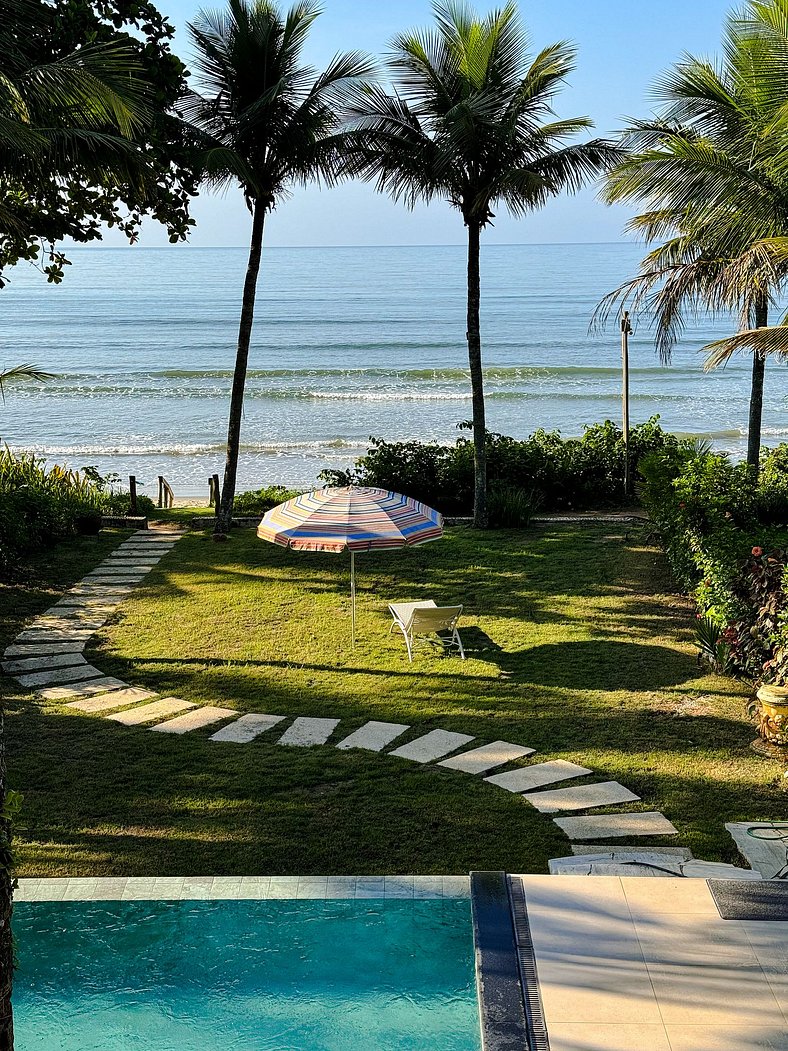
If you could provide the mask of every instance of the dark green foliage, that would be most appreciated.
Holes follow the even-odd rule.
[[[558,431],[538,430],[525,441],[487,432],[487,463],[490,497],[501,487],[523,491],[544,511],[572,510],[620,506],[623,502],[624,443],[621,430],[609,420],[587,428],[580,439],[563,439]],[[338,485],[354,484],[374,486],[405,493],[447,514],[469,514],[473,506],[473,444],[463,436],[452,446],[415,442],[388,442],[380,438],[371,438],[371,449],[349,472],[325,471],[319,477],[328,483]],[[630,431],[630,457],[635,467],[645,455],[656,451],[678,455],[684,446],[676,437],[662,430],[656,416]]]
[[[541,503],[540,494],[510,485],[496,484],[488,494],[488,512],[490,525],[494,528],[523,528],[529,525],[533,516],[539,509]]]
[[[733,670],[733,662],[730,645],[725,633],[716,622],[698,613],[697,617],[696,640],[699,651],[699,660],[704,661],[714,672],[725,673]]]
[[[58,465],[47,469],[43,460],[28,454],[16,456],[6,449],[0,455],[0,574],[7,572],[25,555],[51,545],[78,532],[89,533],[89,519],[105,514],[127,514],[129,509],[129,493],[112,492],[107,481],[94,471],[76,472]],[[138,497],[138,509],[141,514],[154,509],[153,501],[145,497]]]
[[[642,498],[660,535],[676,581],[697,600],[700,613],[698,640],[701,652],[709,657],[717,646],[730,648],[729,670],[751,680],[782,683],[788,679],[788,617],[783,613],[788,603],[784,590],[784,551],[788,542],[788,446],[783,445],[762,454],[759,474],[748,463],[733,463],[723,454],[693,455],[684,450],[651,454],[643,459],[640,469],[643,477]]]
[[[299,495],[299,490],[290,490],[280,485],[273,485],[254,491],[247,491],[237,495],[234,502],[234,515],[241,516],[261,515],[271,508],[287,500]]]

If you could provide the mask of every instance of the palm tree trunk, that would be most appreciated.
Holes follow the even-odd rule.
[[[13,1019],[11,998],[13,978],[13,959],[14,955],[11,928],[13,877],[10,854],[11,829],[9,823],[0,816],[0,1051],[13,1051],[14,1045]],[[5,740],[2,707],[0,707],[0,815],[5,812],[6,794]]]
[[[749,411],[747,462],[757,471],[759,467],[762,421],[764,377],[766,360],[766,356],[756,351],[753,355],[751,391]],[[755,309],[755,328],[766,327],[768,320],[768,304],[765,296],[760,296],[756,302]]]
[[[487,528],[487,514],[486,428],[480,328],[480,224],[471,220],[467,222],[468,230],[467,295],[467,341],[472,394],[472,408],[474,455],[474,496],[473,523],[476,528]]]
[[[244,396],[258,276],[260,267],[266,206],[259,198],[254,202],[252,231],[248,263],[244,286],[236,358],[231,395],[225,465],[221,497],[217,513],[214,534],[219,535],[228,533],[230,529],[235,494]]]

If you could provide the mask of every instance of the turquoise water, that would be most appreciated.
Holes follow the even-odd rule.
[[[3,365],[30,360],[58,375],[46,384],[9,387],[0,416],[0,439],[78,468],[87,464],[136,476],[155,493],[156,474],[165,474],[179,495],[207,493],[207,477],[222,467],[245,249],[76,249],[63,285],[50,287],[32,268],[19,266],[0,295],[3,323]],[[265,249],[242,432],[241,489],[274,482],[309,485],[322,468],[345,466],[364,451],[369,435],[451,441],[471,413],[465,337],[465,259],[463,247]],[[620,347],[615,324],[602,334],[588,329],[598,299],[636,271],[643,247],[633,244],[484,246],[482,258],[482,322],[489,426],[517,438],[543,427],[578,436],[584,424],[620,417]],[[659,365],[647,317],[638,321],[631,345],[632,416],[635,423],[659,412],[668,429],[710,437],[718,447],[740,454],[745,447],[750,363],[746,355],[712,375],[703,375],[701,349],[709,340],[735,330],[736,322],[691,320],[667,369]],[[769,363],[765,387],[764,436],[768,445],[788,437],[786,365]]]
[[[22,1051],[348,1051],[479,1051],[479,1042],[469,901],[448,899],[413,901],[244,901],[19,903],[14,912],[20,962],[14,994],[17,1047]]]

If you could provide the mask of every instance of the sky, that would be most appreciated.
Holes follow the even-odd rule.
[[[718,52],[722,25],[732,3],[724,0],[521,0],[520,12],[535,51],[558,40],[571,40],[579,49],[577,68],[555,105],[560,117],[589,115],[596,124],[595,134],[611,135],[627,117],[645,117],[651,110],[650,90],[659,74],[686,52],[710,58]],[[276,246],[460,244],[466,237],[460,216],[446,204],[437,203],[410,211],[376,192],[371,186],[352,182],[330,190],[315,188],[299,189],[275,211],[267,226],[266,244]],[[313,27],[306,53],[309,63],[324,67],[337,51],[358,49],[381,56],[394,33],[431,23],[430,0],[322,0],[323,12]],[[491,243],[597,243],[623,240],[628,211],[603,205],[596,197],[596,189],[589,188],[574,196],[560,196],[539,212],[517,220],[501,211],[484,238]],[[188,243],[198,247],[247,245],[251,223],[239,190],[222,195],[203,194],[192,203],[197,226]],[[186,25],[200,5],[194,0],[159,0],[157,5],[177,28],[173,48],[189,64],[190,49]],[[140,244],[151,246],[167,245],[166,234],[152,220],[146,224]],[[104,245],[124,243],[118,235],[107,235]],[[476,0],[481,11],[495,5],[495,0]],[[221,7],[220,0],[202,6]]]

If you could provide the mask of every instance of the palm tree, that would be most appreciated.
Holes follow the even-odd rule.
[[[216,521],[216,535],[226,534],[230,528],[235,491],[245,384],[265,221],[269,213],[287,196],[293,185],[318,180],[331,184],[342,174],[342,110],[352,87],[374,70],[370,60],[356,52],[336,56],[322,74],[302,63],[302,51],[319,9],[312,0],[303,0],[284,13],[270,0],[230,0],[223,11],[201,11],[189,28],[195,49],[197,78],[201,91],[186,103],[185,113],[206,138],[205,167],[207,184],[216,187],[239,184],[252,217],[250,248],[243,294],[230,405],[225,470]]]
[[[23,364],[0,371],[0,399],[4,399],[5,387],[6,384],[22,379],[29,379],[40,382],[44,382],[49,379],[53,378],[53,374],[47,372],[34,365],[28,364]]]
[[[775,89],[778,52],[774,36],[763,28],[780,6],[788,14],[788,0],[752,1],[742,15],[729,16],[724,37],[724,57],[719,65],[688,56],[660,80],[656,92],[664,107],[656,120],[632,123],[622,140],[630,154],[609,174],[604,197],[609,201],[647,203],[648,209],[629,224],[649,242],[669,238],[644,258],[639,276],[625,283],[603,300],[598,316],[603,321],[615,304],[632,296],[634,308],[646,306],[655,312],[658,351],[667,363],[688,312],[737,312],[744,334],[708,345],[707,369],[719,366],[738,349],[753,349],[747,461],[758,470],[766,354],[751,331],[767,332],[769,309],[788,273],[788,252],[780,251],[788,234],[788,129],[785,84],[780,95]]]
[[[378,188],[412,208],[418,200],[445,199],[460,212],[467,231],[467,342],[472,395],[475,481],[474,525],[486,527],[486,428],[480,324],[480,233],[495,218],[493,209],[503,203],[517,218],[539,208],[563,190],[575,190],[618,158],[614,147],[601,140],[572,145],[567,142],[592,125],[588,118],[556,119],[551,104],[574,66],[575,49],[565,42],[555,43],[531,58],[514,2],[483,17],[461,1],[434,2],[435,27],[398,35],[392,42],[387,64],[394,86],[393,94],[371,84],[359,91],[349,116],[355,133],[350,165],[354,174],[377,181]]]

